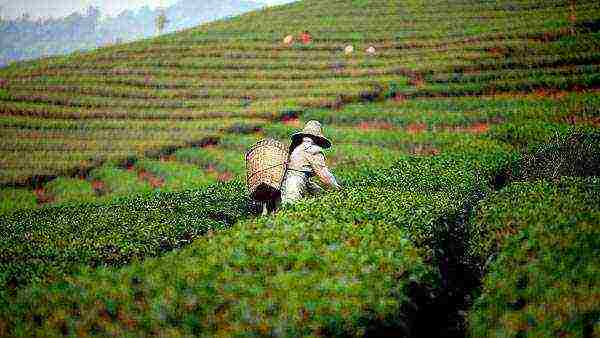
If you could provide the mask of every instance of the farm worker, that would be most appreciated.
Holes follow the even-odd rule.
[[[347,55],[349,55],[353,53],[354,49],[355,48],[351,45],[349,45],[345,47],[344,52]]]
[[[312,39],[312,38],[309,32],[305,30],[305,31],[302,32],[300,36],[300,41],[301,39],[302,43],[306,45],[307,44],[311,43]]]
[[[291,35],[287,35],[284,39],[284,41],[283,39],[284,44],[290,45],[293,41],[293,36]]]
[[[312,120],[307,122],[303,130],[295,133],[291,136],[292,142],[290,146],[290,154],[287,172],[282,185],[281,194],[282,205],[295,202],[308,193],[316,193],[323,189],[309,179],[313,176],[316,176],[326,185],[339,190],[340,186],[326,165],[323,150],[331,147],[331,142],[321,133],[321,124],[317,121]]]
[[[375,47],[373,46],[371,46],[366,49],[366,53],[370,55],[375,55],[376,51]]]

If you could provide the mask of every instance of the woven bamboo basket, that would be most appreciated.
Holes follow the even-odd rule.
[[[249,149],[245,156],[246,164],[248,189],[251,197],[256,200],[261,201],[272,200],[279,197],[282,182],[286,173],[288,157],[288,151],[286,146],[282,143],[273,139],[266,139],[258,142]]]

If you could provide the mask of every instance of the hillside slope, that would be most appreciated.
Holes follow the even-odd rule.
[[[133,41],[157,35],[156,18],[161,14],[161,9],[153,9],[146,6],[141,8],[132,10],[125,10],[117,15],[101,17],[101,8],[89,7],[85,13],[74,12],[66,17],[67,13],[62,17],[41,20],[36,18],[0,19],[0,67],[22,60],[28,60],[55,55],[62,55],[81,50],[88,50],[124,41]],[[198,2],[182,0],[164,10],[168,20],[163,32],[171,32],[193,27],[200,24],[229,16],[236,15],[260,8],[261,4],[250,1],[237,0],[223,1],[206,1]]]
[[[307,1],[270,8],[162,37],[71,56],[41,60],[0,70],[1,184],[29,183],[35,176],[67,174],[94,166],[105,160],[144,156],[148,151],[190,143],[219,130],[213,122],[225,125],[234,117],[249,123],[277,119],[288,112],[311,107],[338,107],[346,102],[388,95],[399,98],[474,95],[542,89],[583,89],[597,86],[600,45],[597,31],[600,6],[595,1],[582,1],[573,6],[567,1],[497,1],[492,2],[402,1]],[[311,45],[282,45],[282,37],[309,29],[314,39]],[[353,55],[345,55],[342,50],[348,43],[356,47]],[[374,56],[363,51],[372,44],[377,49]],[[187,132],[190,125],[199,133]]]

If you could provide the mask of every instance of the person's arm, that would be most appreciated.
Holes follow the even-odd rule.
[[[335,177],[328,168],[324,166],[324,167],[319,168],[321,169],[315,171],[316,174],[324,184],[326,184],[336,189],[341,189],[341,187],[338,183]]]
[[[308,160],[312,167],[314,172],[319,179],[325,184],[336,189],[340,189],[341,187],[338,183],[335,177],[331,172],[326,165],[325,160],[324,154],[321,152],[321,148],[317,146],[312,146],[307,151],[309,158]]]

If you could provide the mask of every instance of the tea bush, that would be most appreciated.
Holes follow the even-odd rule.
[[[116,198],[106,204],[78,203],[67,203],[35,210],[18,211],[0,218],[0,285],[13,287],[53,276],[75,271],[81,263],[93,266],[110,265],[121,265],[132,260],[156,255],[188,244],[195,238],[211,230],[221,229],[232,224],[238,219],[246,216],[250,211],[246,197],[238,192],[245,188],[240,181],[212,186],[201,191],[195,190],[173,193],[158,192],[133,198]]]
[[[218,148],[186,148],[177,151],[174,155],[178,161],[193,164],[205,169],[215,170],[222,173],[225,172],[237,175],[241,175],[245,174],[245,163],[244,152],[239,150],[230,150]]]
[[[355,180],[342,191],[307,200],[279,211],[276,215],[243,222],[214,236],[203,237],[184,250],[142,263],[135,263],[118,271],[106,269],[84,271],[79,275],[48,287],[33,286],[18,293],[15,301],[0,312],[0,320],[7,333],[32,334],[49,333],[161,335],[169,332],[176,335],[268,335],[291,336],[320,335],[363,335],[383,323],[409,335],[416,310],[410,299],[411,287],[429,288],[435,286],[437,273],[422,261],[425,251],[414,246],[406,229],[437,222],[446,209],[437,210],[425,201],[432,195],[443,197],[445,186],[433,187],[425,194],[397,183],[405,179],[398,167],[391,172],[383,170],[378,176],[366,170],[355,174]],[[439,206],[452,205],[452,201],[442,198]],[[436,181],[433,175],[414,182]],[[419,160],[403,165],[412,168]],[[413,171],[428,167],[428,163]]]
[[[401,317],[406,323],[400,329],[410,330],[410,316],[414,309],[408,297],[410,285],[428,285],[433,283],[435,274],[423,263],[415,249],[396,227],[377,224],[356,224],[315,220],[298,222],[295,212],[285,212],[272,219],[262,219],[241,224],[216,236],[203,238],[187,249],[156,260],[152,259],[117,271],[103,269],[96,272],[88,271],[77,277],[46,289],[34,287],[20,293],[18,301],[10,306],[11,312],[0,310],[0,327],[9,328],[5,333],[31,334],[92,334],[141,335],[156,334],[229,336],[234,335],[281,336],[330,335],[361,335],[378,322],[392,322]],[[38,324],[27,319],[32,316],[39,319]]]
[[[454,158],[450,155],[431,157],[403,157],[390,168],[377,168],[367,163],[338,173],[345,186],[342,190],[285,207],[274,216],[245,221],[214,236],[200,237],[188,247],[160,258],[135,262],[121,269],[84,269],[74,276],[50,285],[36,283],[16,291],[10,303],[0,309],[0,326],[8,334],[130,334],[229,335],[243,334],[296,336],[301,335],[364,335],[379,327],[393,327],[399,332],[410,334],[416,309],[410,300],[412,290],[436,288],[438,271],[431,262],[434,252],[451,231],[462,231],[462,221],[477,200],[490,191],[488,180],[475,165],[478,153],[474,150],[469,157]],[[213,190],[212,212],[206,209],[206,197],[174,194],[158,194],[165,205],[141,205],[145,212],[140,221],[148,224],[148,218],[171,225],[174,219],[185,224],[195,224],[223,211],[222,196]],[[231,221],[242,217],[249,209],[237,209],[248,202],[238,195],[237,199],[231,198],[230,214],[219,215]],[[164,213],[171,208],[184,215]],[[150,249],[161,245],[159,241],[149,244]],[[128,241],[129,245],[136,249],[136,242]],[[183,213],[195,206],[196,212]]]
[[[105,165],[90,172],[89,179],[102,181],[102,194],[112,197],[124,196],[148,193],[152,190],[151,186],[147,182],[140,180],[135,172],[125,170],[109,165]]]
[[[525,179],[531,180],[538,179],[556,179],[561,176],[600,176],[600,133],[597,131],[589,131],[563,135],[559,135],[553,138],[551,142],[542,145],[534,152],[525,157],[521,171],[521,176]]]
[[[24,209],[31,208],[35,207],[37,203],[37,199],[34,193],[28,189],[10,188],[5,188],[0,190],[0,214],[4,214],[13,212],[20,209]]]
[[[202,187],[215,182],[216,178],[214,174],[203,171],[197,166],[191,164],[173,161],[165,161],[165,162],[147,159],[144,159],[136,163],[136,167],[138,171],[145,171],[150,173],[163,181],[164,186],[161,183],[160,188],[167,190],[179,190]]]
[[[516,182],[489,198],[480,206],[472,226],[471,254],[479,257],[482,262],[490,262],[483,283],[483,288],[469,316],[470,334],[475,337],[498,337],[517,336],[540,337],[561,336],[584,337],[598,336],[600,332],[599,266],[600,230],[598,226],[600,193],[600,180],[596,177],[581,178],[563,177],[556,181]],[[497,253],[496,259],[490,259]]]
[[[500,188],[516,177],[520,172],[520,168],[522,160],[522,155],[511,145],[488,138],[480,138],[472,139],[464,138],[459,141],[451,143],[441,148],[443,152],[444,157],[462,161],[469,163],[482,179],[487,179],[489,184],[496,189]]]
[[[523,122],[505,123],[493,126],[488,133],[490,137],[496,140],[511,144],[529,151],[546,142],[557,135],[564,135],[570,133],[572,129],[567,124],[561,123],[550,122],[539,120],[528,120]]]
[[[219,146],[224,149],[241,151],[239,152],[242,153],[249,149],[252,145],[259,141],[262,138],[260,134],[243,135],[229,134],[220,139]]]
[[[48,183],[45,187],[47,193],[50,194],[55,202],[84,201],[90,201],[96,199],[96,194],[90,182],[83,179],[59,177]]]

